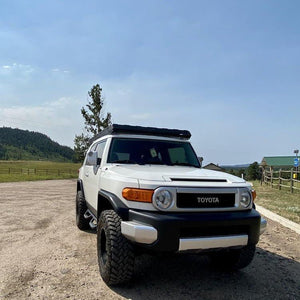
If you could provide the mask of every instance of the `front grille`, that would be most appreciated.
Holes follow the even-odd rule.
[[[177,207],[180,208],[225,208],[234,207],[235,203],[235,194],[233,193],[198,193],[194,194],[190,193],[177,193]]]

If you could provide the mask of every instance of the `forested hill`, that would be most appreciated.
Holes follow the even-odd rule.
[[[66,146],[62,146],[56,142],[52,141],[49,137],[43,134],[37,132],[33,132],[26,130],[15,129],[6,127],[2,127],[0,130],[0,160],[37,160],[68,161],[72,161],[74,153],[72,149]]]

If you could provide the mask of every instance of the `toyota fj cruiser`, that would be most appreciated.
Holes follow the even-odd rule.
[[[221,172],[202,169],[198,159],[189,141],[191,135],[189,131],[181,130],[112,124],[93,138],[82,167],[80,168],[77,186],[76,209],[76,222],[79,229],[97,228],[97,242],[98,260],[101,276],[108,285],[118,284],[130,280],[133,274],[135,254],[143,252],[158,252],[163,253],[193,251],[209,254],[213,263],[222,267],[233,269],[245,268],[252,261],[260,234],[266,229],[266,222],[254,208],[255,192],[250,184],[240,178]]]

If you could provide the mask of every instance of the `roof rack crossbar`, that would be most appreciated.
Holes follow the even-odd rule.
[[[157,136],[170,137],[174,137],[184,139],[188,139],[191,137],[191,133],[187,130],[172,129],[162,128],[150,127],[136,126],[128,125],[112,124],[112,125],[106,128],[96,135],[90,140],[91,143],[97,139],[106,135],[117,133],[121,134],[125,134],[148,135]]]

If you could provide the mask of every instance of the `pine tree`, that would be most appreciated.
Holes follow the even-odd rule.
[[[89,144],[89,140],[90,138],[82,133],[81,135],[76,135],[74,141],[75,146],[74,147],[74,161],[77,162],[83,162],[85,155],[85,151],[86,153]]]
[[[86,152],[89,146],[89,141],[92,137],[100,132],[111,124],[111,114],[107,113],[105,117],[103,111],[104,100],[102,94],[102,89],[99,84],[95,84],[88,93],[89,99],[88,104],[85,106],[88,108],[81,107],[81,113],[84,119],[86,133],[82,133],[81,135],[76,135],[74,141],[75,161],[83,161]]]
[[[261,179],[261,174],[259,166],[260,165],[256,162],[255,162],[251,164],[250,165],[247,169],[247,179],[250,180],[257,180]]]

